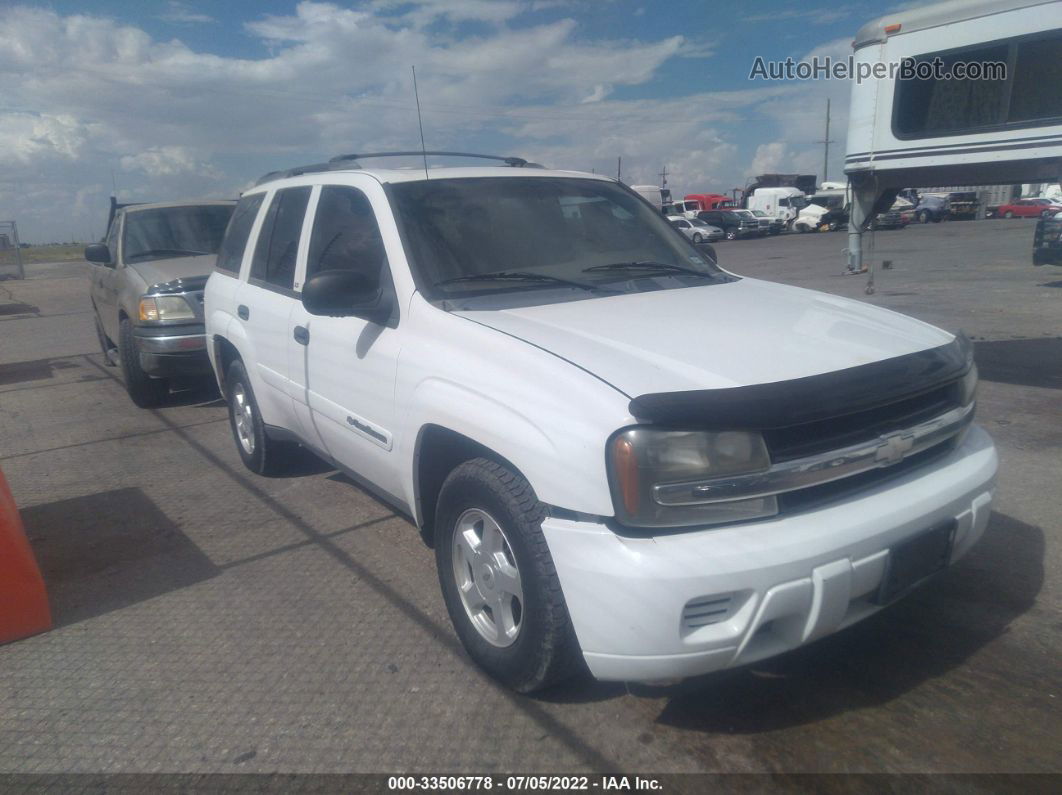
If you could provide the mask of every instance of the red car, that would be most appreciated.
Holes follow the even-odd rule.
[[[1062,207],[1047,199],[1037,198],[1030,199],[1020,199],[1012,203],[999,206],[995,213],[997,217],[1009,218],[1016,217],[1040,217],[1062,212]]]

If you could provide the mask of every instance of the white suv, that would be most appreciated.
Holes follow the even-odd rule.
[[[309,448],[409,515],[435,550],[442,590],[454,627],[472,658],[517,691],[532,691],[585,666],[601,680],[655,680],[699,674],[776,655],[860,620],[963,555],[982,533],[989,517],[997,459],[992,441],[973,421],[976,372],[966,339],[872,305],[729,274],[707,259],[644,200],[614,180],[591,174],[545,170],[511,157],[503,167],[369,171],[352,156],[266,176],[239,200],[205,293],[211,361],[228,402],[236,446],[247,467],[261,474],[275,468],[294,442]]]

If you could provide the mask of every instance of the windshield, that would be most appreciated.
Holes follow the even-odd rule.
[[[389,187],[395,213],[401,225],[419,288],[433,298],[506,292],[576,290],[572,282],[587,286],[608,285],[608,292],[633,292],[699,285],[730,280],[643,200],[615,183],[589,179],[542,177],[490,177],[484,178],[438,179],[395,184]],[[583,289],[576,297],[592,296],[594,292]],[[558,279],[570,281],[565,287]]]
[[[711,226],[708,223],[701,219],[691,219],[689,222],[692,226],[705,227]]]
[[[123,232],[123,260],[128,263],[203,254],[216,254],[219,247],[234,206],[226,204],[209,205],[190,205],[140,210],[127,213]]]

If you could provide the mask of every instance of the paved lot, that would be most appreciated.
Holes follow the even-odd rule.
[[[0,282],[0,457],[50,587],[57,628],[46,634],[0,648],[0,772],[244,772],[755,771],[1061,771],[1062,488],[1062,270],[1029,265],[1032,223],[1017,220],[944,224],[876,234],[874,257],[894,259],[871,298],[862,293],[866,278],[841,276],[844,234],[813,234],[719,244],[721,261],[736,271],[868,300],[976,336],[982,376],[980,418],[999,443],[1002,460],[998,509],[982,542],[963,562],[911,597],[855,628],[773,661],[668,687],[576,683],[536,699],[514,696],[491,683],[471,665],[455,641],[438,590],[432,559],[410,523],[309,457],[285,478],[258,478],[241,468],[220,402],[201,390],[184,393],[156,412],[135,409],[97,350],[81,266],[45,269],[46,278]],[[735,344],[723,328],[714,344]]]

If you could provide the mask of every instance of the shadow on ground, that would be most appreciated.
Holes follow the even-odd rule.
[[[980,378],[989,381],[1025,386],[1062,389],[1062,337],[988,341],[978,341],[974,343],[976,361]]]
[[[857,625],[801,649],[749,666],[689,680],[669,688],[631,688],[669,699],[657,722],[679,728],[714,733],[758,734],[817,722],[832,716],[884,704],[964,663],[971,655],[1007,631],[1009,624],[1032,607],[1043,582],[1044,535],[1040,529],[996,512],[984,536],[964,560],[905,599]]]
[[[48,589],[55,625],[62,626],[107,613],[216,576],[220,571],[184,533],[138,488],[124,488],[22,509],[21,515]]]

